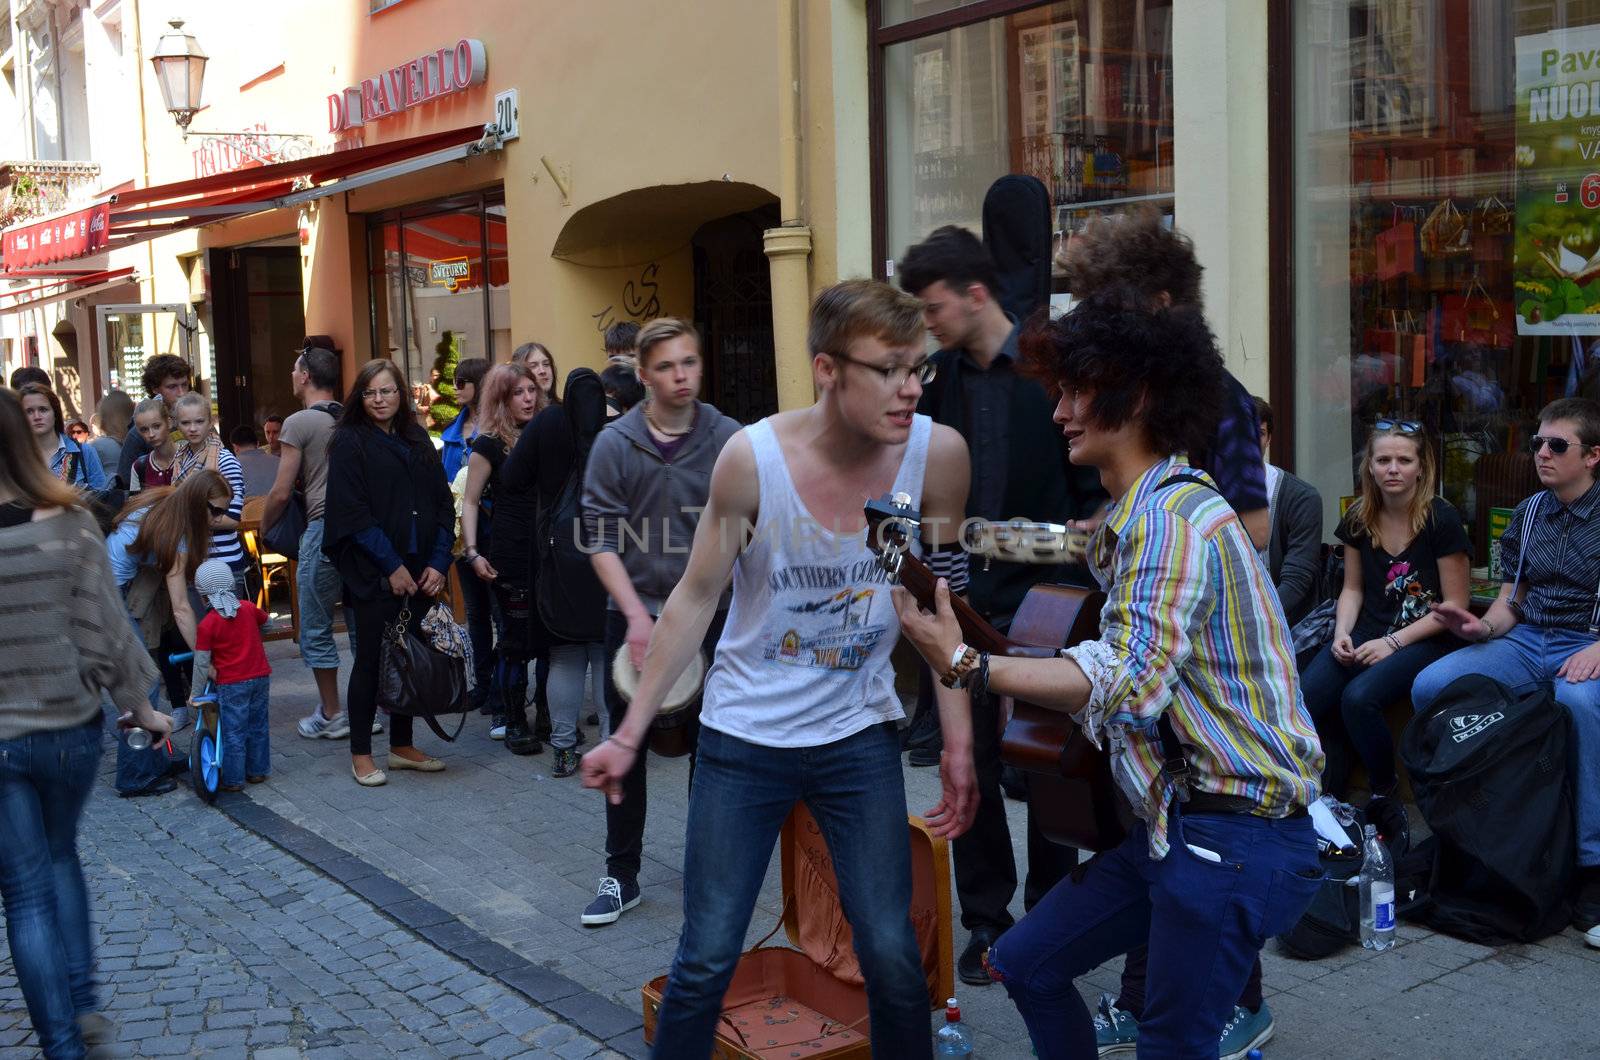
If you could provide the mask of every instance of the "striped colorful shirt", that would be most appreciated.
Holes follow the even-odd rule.
[[[1210,479],[1180,455],[1160,461],[1141,475],[1115,506],[1089,546],[1090,567],[1108,598],[1101,619],[1101,639],[1065,649],[1085,673],[1093,687],[1088,705],[1074,717],[1097,746],[1109,745],[1114,779],[1138,816],[1148,825],[1151,858],[1159,860],[1167,853],[1167,811],[1174,792],[1166,774],[1157,720],[1165,712],[1186,752],[1192,790],[1250,798],[1264,817],[1283,817],[1317,799],[1324,756],[1300,692],[1288,627],[1269,576],[1233,509],[1213,488],[1182,482],[1157,490],[1174,473]]]

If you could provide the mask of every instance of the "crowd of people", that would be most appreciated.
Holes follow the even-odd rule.
[[[458,589],[474,666],[471,704],[513,755],[551,754],[550,774],[600,789],[606,798],[606,862],[580,923],[600,928],[640,904],[649,746],[691,753],[683,933],[655,1027],[659,1056],[707,1056],[778,830],[793,803],[807,802],[827,840],[867,990],[875,1051],[928,1055],[927,995],[912,928],[902,757],[939,768],[941,800],[924,819],[953,845],[964,983],[1004,985],[1042,1057],[1132,1051],[1241,1057],[1273,1034],[1257,956],[1266,939],[1296,923],[1322,878],[1307,808],[1325,791],[1375,812],[1401,785],[1388,719],[1399,703],[1423,710],[1460,676],[1482,674],[1520,689],[1548,681],[1575,723],[1580,930],[1600,941],[1600,405],[1575,397],[1546,407],[1531,445],[1542,489],[1519,506],[1499,546],[1505,585],[1481,616],[1470,609],[1468,533],[1457,511],[1438,495],[1437,448],[1424,423],[1398,415],[1371,423],[1356,462],[1357,496],[1333,531],[1339,578],[1327,585],[1322,501],[1313,486],[1269,462],[1275,413],[1228,373],[1201,312],[1200,267],[1187,240],[1151,212],[1135,212],[1076,236],[1063,261],[1078,304],[1058,319],[1009,303],[985,244],[961,228],[938,229],[898,262],[898,287],[854,279],[821,292],[809,318],[816,402],[743,427],[699,398],[705,361],[695,326],[671,316],[609,329],[603,371],[578,367],[560,381],[550,349],[527,342],[503,365],[472,357],[454,365],[455,419],[431,436],[400,365],[374,358],[345,387],[332,343],[308,339],[291,368],[299,411],[221,436],[182,358],[151,357],[140,402],[113,391],[90,425],[66,417],[45,373],[15,375],[0,397],[0,552],[17,598],[0,606],[0,792],[14,840],[0,849],[0,881],[19,981],[47,1055],[75,1056],[107,1032],[95,1009],[87,904],[72,838],[101,754],[102,706],[82,690],[103,690],[122,729],[182,730],[211,688],[231,736],[221,786],[236,791],[270,776],[269,675],[252,561],[240,530],[246,500],[261,497],[259,530],[296,525],[298,651],[318,690],[299,736],[348,742],[353,783],[376,788],[394,771],[444,772],[448,762],[416,744],[412,717],[378,711],[380,647],[388,628],[419,626],[434,600]],[[1009,913],[1019,880],[1002,792],[1027,789],[1001,767],[998,710],[1003,695],[1060,709],[1110,752],[1112,778],[1138,821],[1125,841],[1088,861],[1047,837],[1029,806],[1021,920]],[[992,657],[970,646],[949,598],[1004,633],[1032,587],[1050,580],[1104,590],[1100,636],[1045,660]],[[1064,566],[969,560],[954,526],[1017,517],[1091,532],[1087,554]],[[940,581],[931,601],[892,587],[864,537],[863,499],[902,493],[924,518],[918,553]],[[115,787],[127,797],[170,792],[184,759],[118,739]],[[923,661],[914,716],[906,723],[889,656],[902,632]],[[1086,1006],[1075,979],[1125,953],[1121,990]],[[688,710],[666,698],[698,656],[706,678]],[[342,614],[352,659],[343,690],[335,625]]]

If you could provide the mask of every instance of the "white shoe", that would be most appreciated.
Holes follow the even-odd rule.
[[[1584,933],[1584,939],[1587,945],[1593,948],[1600,949],[1600,924],[1597,924]]]
[[[312,714],[300,720],[297,724],[298,735],[310,739],[342,739],[348,737],[350,731],[347,716],[342,712],[331,718],[324,718],[319,710],[315,710]]]

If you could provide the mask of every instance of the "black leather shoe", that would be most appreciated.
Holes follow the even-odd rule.
[[[505,736],[505,745],[514,755],[531,755],[541,753],[544,745],[529,730],[525,720],[513,720],[508,723]]]
[[[957,973],[963,983],[974,986],[986,986],[993,982],[986,971],[983,961],[988,950],[999,934],[988,929],[981,928],[973,931],[968,944],[961,954],[957,964]]]
[[[135,791],[119,793],[120,797],[127,798],[133,798],[165,794],[175,790],[178,785],[173,779],[163,779]]]

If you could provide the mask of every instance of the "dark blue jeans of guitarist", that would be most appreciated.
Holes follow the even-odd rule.
[[[1208,477],[1192,469],[1185,453],[1200,444],[1222,390],[1222,362],[1203,320],[1191,310],[1156,308],[1100,295],[1023,337],[1027,368],[1061,389],[1054,420],[1064,429],[1073,462],[1096,468],[1115,503],[1089,545],[1090,568],[1107,595],[1098,639],[1068,647],[1055,659],[988,658],[965,645],[943,589],[931,616],[899,589],[895,593],[903,630],[937,674],[1067,713],[1110,758],[1112,781],[1139,821],[1131,834],[1066,878],[989,949],[986,966],[1020,1009],[1038,1057],[1095,1056],[1095,1028],[1073,980],[1118,954],[1149,945],[1147,996],[1137,1044],[1141,1056],[1217,1056],[1220,1036],[1265,938],[1291,927],[1309,904],[1322,875],[1307,807],[1317,797],[1323,754],[1299,691],[1289,635],[1270,580],[1239,520]]]

